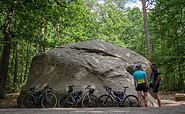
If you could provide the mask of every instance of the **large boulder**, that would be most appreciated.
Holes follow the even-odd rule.
[[[48,84],[53,88],[53,92],[57,95],[65,93],[67,90],[69,85],[75,85],[75,90],[84,90],[85,87],[90,84],[95,88],[95,95],[99,96],[105,93],[105,89],[104,89],[103,85],[108,85],[115,90],[123,90],[123,86],[130,86],[130,88],[126,90],[128,94],[133,94],[137,96],[133,83],[132,73],[133,73],[135,68],[135,64],[140,63],[142,64],[144,70],[149,74],[150,71],[149,62],[147,59],[133,51],[128,49],[124,48],[105,42],[97,40],[93,40],[95,41],[80,42],[68,45],[64,45],[41,54],[37,55],[32,59],[32,63],[30,69],[28,79],[26,83],[23,87],[20,95],[18,98],[18,105],[21,106],[21,101],[25,93],[29,91],[30,86],[35,86],[40,90],[44,85]],[[155,100],[149,94],[150,106],[156,106]]]

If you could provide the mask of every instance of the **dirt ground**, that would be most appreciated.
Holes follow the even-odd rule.
[[[162,106],[177,106],[184,105],[185,107],[185,101],[180,101],[176,102],[175,99],[175,93],[160,93],[160,95],[162,102]],[[0,100],[0,108],[15,108],[19,107],[17,105],[17,98],[19,94],[17,93],[13,94],[9,94],[7,95],[5,100]]]
[[[162,102],[162,106],[176,106],[181,105],[185,106],[185,101],[175,101],[175,93],[160,93],[161,100]]]
[[[16,108],[17,106],[17,98],[19,95],[19,93],[15,93],[11,94],[7,94],[5,98],[6,99],[0,100],[0,108]]]

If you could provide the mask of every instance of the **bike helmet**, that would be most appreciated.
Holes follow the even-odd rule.
[[[136,63],[136,68],[139,69],[143,66],[142,65],[138,63],[137,65]]]

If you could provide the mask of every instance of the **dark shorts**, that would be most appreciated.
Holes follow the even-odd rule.
[[[152,88],[154,93],[158,93],[159,85],[158,83],[157,85],[156,85]]]
[[[138,84],[136,88],[136,91],[140,91],[147,92],[147,87],[145,83],[141,83],[143,84]]]

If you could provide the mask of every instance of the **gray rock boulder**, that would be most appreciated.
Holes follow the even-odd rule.
[[[140,63],[142,64],[144,70],[149,74],[150,70],[149,66],[149,62],[147,59],[133,51],[128,49],[122,48],[118,46],[105,42],[97,40],[93,40],[95,41],[80,42],[68,45],[64,45],[60,47],[51,50],[36,56],[32,59],[32,63],[30,69],[27,83],[23,87],[20,95],[18,98],[18,105],[21,106],[21,101],[26,92],[28,92],[30,86],[35,86],[40,89],[47,84],[51,86],[56,94],[57,95],[65,93],[67,90],[69,85],[75,85],[75,90],[84,90],[85,87],[90,84],[95,88],[95,95],[99,96],[105,93],[105,88],[104,90],[103,85],[108,85],[115,90],[123,90],[123,86],[131,86],[127,90],[127,94],[134,94],[137,96],[133,83],[132,74],[135,68],[135,64]],[[156,106],[155,100],[149,94],[150,106]]]

